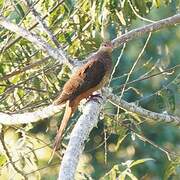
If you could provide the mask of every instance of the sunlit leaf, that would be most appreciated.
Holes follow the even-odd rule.
[[[124,25],[125,27],[126,23],[126,22],[123,15],[122,11],[119,11],[119,13],[116,9],[116,13],[119,19],[123,26]]]
[[[118,140],[118,141],[115,148],[116,152],[118,150],[121,144],[127,136],[128,135],[125,135],[119,139]]]
[[[159,8],[161,3],[161,0],[154,0],[154,2],[157,8]]]
[[[21,5],[15,1],[14,1],[16,9],[21,17],[21,20],[25,15],[25,14],[23,9]]]
[[[0,166],[3,166],[6,162],[7,160],[5,155],[1,154],[0,155]]]
[[[145,162],[147,161],[151,161],[155,159],[149,158],[143,158],[145,159],[140,159],[132,162],[130,165],[130,167],[132,167]]]

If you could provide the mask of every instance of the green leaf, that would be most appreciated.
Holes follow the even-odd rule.
[[[4,70],[3,65],[0,65],[0,74],[4,74]]]
[[[180,167],[180,157],[178,158],[174,161],[171,161],[168,165],[165,171],[164,178],[164,180],[168,180],[170,176],[176,173],[176,168],[179,167]]]
[[[15,4],[16,10],[20,16],[18,17],[21,17],[21,20],[25,15],[24,11],[21,5],[15,1],[16,6]]]
[[[105,175],[103,178],[100,179],[104,180],[106,179],[109,180],[113,180],[120,176],[123,176],[124,173],[120,170],[124,168],[122,165],[116,164],[118,165],[114,165],[112,169],[107,173]]]
[[[17,92],[17,93],[19,97],[23,97],[25,93],[23,89],[19,88]]]
[[[173,81],[173,83],[177,88],[177,90],[180,94],[180,75],[179,73]]]
[[[74,1],[70,0],[67,0],[63,3],[65,3],[66,10],[67,10],[69,14],[72,13],[72,12],[74,8]]]
[[[17,24],[20,22],[25,15],[24,11],[21,5],[15,1],[14,0],[14,4],[15,10],[10,13],[8,17],[9,20],[10,18],[10,20],[15,22]]]
[[[149,158],[143,158],[145,159],[140,159],[132,162],[130,165],[130,167],[132,167],[145,162],[148,161],[153,160],[155,159]]]
[[[149,11],[150,11],[151,8],[153,4],[151,1],[147,1],[149,2],[146,2],[146,5]]]
[[[118,140],[118,141],[115,148],[116,151],[119,149],[120,145],[127,136],[127,134],[125,135],[119,139]]]
[[[162,95],[159,94],[155,96],[154,99],[154,104],[155,110],[157,108],[160,112],[164,112],[166,109],[165,102],[164,101],[164,97],[163,99]]]
[[[118,177],[119,180],[125,180],[127,174],[123,172],[124,173],[121,173]],[[112,180],[114,180],[113,178]]]
[[[12,83],[15,84],[20,81],[20,75],[16,75],[11,78],[12,79]]]
[[[154,2],[157,8],[159,8],[161,3],[160,4],[160,0],[154,0]]]
[[[2,8],[4,0],[0,0],[0,10]]]
[[[37,77],[36,76],[33,80],[33,83],[34,87],[39,88],[40,88],[41,80]]]
[[[5,164],[7,160],[5,155],[1,154],[0,155],[0,165],[1,167]]]

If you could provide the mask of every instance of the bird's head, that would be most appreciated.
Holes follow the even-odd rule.
[[[103,42],[100,47],[101,52],[102,51],[106,51],[111,53],[113,50],[113,44],[109,41],[107,42]]]

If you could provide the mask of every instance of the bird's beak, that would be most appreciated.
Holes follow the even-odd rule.
[[[114,48],[113,43],[110,43],[110,48],[114,49],[112,48]]]

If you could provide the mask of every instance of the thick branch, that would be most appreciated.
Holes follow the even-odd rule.
[[[29,112],[21,114],[8,114],[0,112],[0,123],[4,125],[8,125],[21,124],[25,124],[39,121],[39,120],[47,118],[51,116],[52,116],[58,112],[62,109],[62,106],[57,106],[51,105],[49,106],[44,108],[40,110],[38,110],[34,112]]]
[[[7,20],[2,16],[0,16],[0,25],[9,30],[16,33],[17,34],[28,40],[34,44],[38,46],[43,50],[47,52],[50,56],[59,61],[61,62],[59,63],[64,63],[68,65],[68,66],[72,68],[71,60],[66,56],[66,54],[62,49],[60,50],[52,47],[42,39],[38,36],[23,28],[18,26],[19,25],[14,24]]]
[[[158,113],[150,111],[138,106],[133,103],[128,103],[128,102],[123,100],[119,97],[115,95],[106,89],[105,88],[104,93],[105,97],[110,100],[113,104],[117,105],[121,108],[125,110],[130,112],[131,113],[135,113],[144,118],[150,119],[153,120],[160,122],[170,123],[176,125],[180,125],[180,117],[176,116],[168,115],[169,114]]]
[[[80,156],[84,148],[85,144],[85,142],[88,138],[91,131],[97,124],[98,120],[98,116],[100,112],[102,103],[102,99],[100,98],[98,98],[99,103],[94,101],[88,102],[84,108],[83,111],[83,113],[76,124],[71,134],[69,143],[62,161],[60,169],[59,178],[57,179],[62,180],[70,180],[74,179],[74,177],[77,166],[79,159]]]

